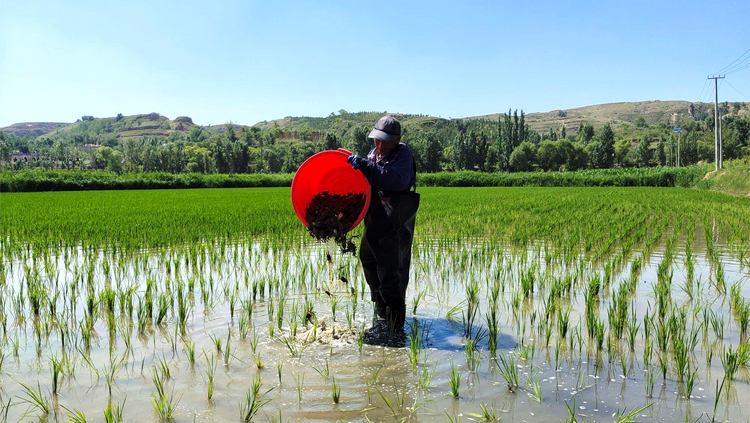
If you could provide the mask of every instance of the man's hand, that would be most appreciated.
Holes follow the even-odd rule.
[[[367,160],[357,155],[352,155],[347,158],[347,162],[351,165],[353,169],[358,170],[363,170],[367,165]]]

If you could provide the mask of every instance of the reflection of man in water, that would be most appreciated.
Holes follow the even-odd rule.
[[[405,298],[408,282],[415,217],[419,202],[419,196],[416,192],[416,166],[411,152],[407,146],[401,143],[401,125],[393,116],[384,116],[375,125],[368,137],[373,140],[375,147],[365,159],[354,154],[347,159],[353,168],[361,171],[368,179],[372,188],[371,201],[365,220],[365,228],[360,247],[360,258],[366,279],[371,291],[371,297],[380,318],[386,319],[391,327],[399,329],[404,327],[406,308]]]

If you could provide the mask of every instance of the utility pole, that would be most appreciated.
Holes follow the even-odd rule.
[[[707,79],[714,79],[715,85],[715,170],[718,171],[722,167],[721,158],[721,147],[719,123],[718,102],[718,79],[724,79],[726,76],[713,76],[711,77],[707,77]]]

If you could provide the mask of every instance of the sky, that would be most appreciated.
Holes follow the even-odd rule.
[[[624,101],[664,100],[713,101],[713,88],[705,77],[726,68],[731,71],[719,88],[719,101],[750,101],[750,56],[750,1],[591,1],[362,1],[64,1],[0,0],[0,127],[30,121],[72,122],[84,115],[100,117],[156,112],[168,117],[189,116],[200,125],[227,123],[249,124],[291,116],[326,116],[341,110],[413,113],[455,118],[522,109],[529,113]]]

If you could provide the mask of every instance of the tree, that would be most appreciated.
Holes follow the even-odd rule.
[[[581,123],[579,127],[578,137],[580,144],[587,145],[593,138],[595,134],[594,128],[591,124],[587,123]]]
[[[664,166],[666,163],[666,156],[665,141],[662,137],[657,145],[656,153],[655,158],[658,166]]]
[[[636,167],[647,167],[650,165],[651,157],[651,152],[648,146],[649,142],[645,139],[644,139],[639,142],[636,151]]]
[[[563,161],[557,147],[555,142],[547,140],[542,142],[537,150],[537,158],[540,168],[547,170],[558,170],[560,165]]]
[[[598,137],[598,145],[593,149],[591,158],[592,164],[595,168],[608,168],[612,167],[614,160],[614,133],[610,125],[606,124],[602,129]]]
[[[185,155],[187,159],[186,171],[190,172],[199,173],[209,173],[211,168],[211,153],[209,149],[193,145],[185,147]]]
[[[94,119],[94,117],[90,115],[86,115],[82,116],[81,120],[85,122],[93,121]]]
[[[423,172],[436,172],[441,169],[441,165],[443,150],[435,132],[420,133],[418,139],[412,144],[410,146],[416,162],[418,171]]]
[[[563,125],[561,129],[561,139],[565,139],[567,137],[565,125]]]
[[[514,171],[529,171],[533,170],[533,165],[536,160],[536,147],[531,142],[524,141],[517,147],[513,151],[510,156],[510,165]]]
[[[638,115],[635,120],[634,122],[635,126],[640,128],[644,128],[648,127],[648,126],[645,119],[642,115]]]
[[[363,157],[365,157],[373,147],[372,141],[369,141],[367,137],[369,133],[368,128],[361,126],[359,126],[354,128],[352,132],[352,136],[348,139],[346,144],[348,148],[353,154],[357,154]]]
[[[626,167],[628,163],[626,163],[628,155],[631,145],[631,141],[628,139],[622,139],[616,142],[615,149],[615,162],[618,166],[622,167]]]
[[[338,140],[334,132],[329,132],[325,134],[324,143],[324,149],[327,150],[335,150],[339,148],[340,146]]]

